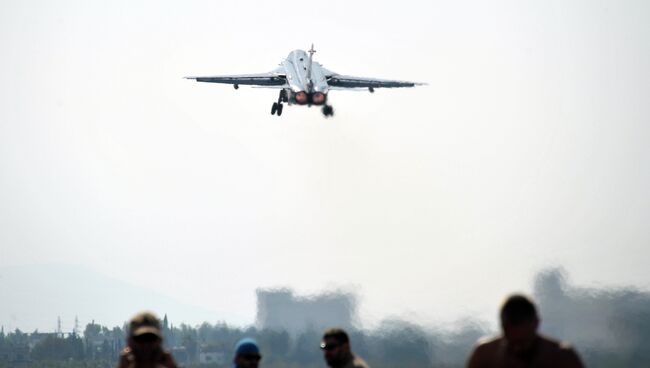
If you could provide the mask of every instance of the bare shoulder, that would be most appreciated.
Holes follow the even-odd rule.
[[[546,350],[550,350],[556,352],[573,352],[573,347],[569,343],[556,340],[552,338],[543,335],[539,335],[539,341],[542,347]]]
[[[487,337],[478,340],[471,353],[466,364],[467,367],[472,368],[490,367],[494,365],[494,361],[503,343],[503,338],[499,336],[500,337]]]
[[[369,368],[368,364],[361,358],[355,355],[354,356],[352,363],[352,366],[355,368]]]
[[[491,337],[485,337],[478,340],[474,348],[474,352],[488,352],[497,350],[502,345],[504,340],[502,336],[495,336]]]
[[[542,342],[543,350],[555,356],[558,362],[561,362],[561,367],[572,368],[582,368],[583,365],[579,356],[573,347],[569,343],[555,340],[544,336],[540,336],[540,341]]]
[[[560,343],[559,347],[559,351],[560,359],[563,363],[565,368],[580,368],[584,367],[584,366],[578,354],[570,344],[566,343]]]

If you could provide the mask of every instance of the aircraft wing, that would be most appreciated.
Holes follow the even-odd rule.
[[[242,85],[263,86],[275,88],[280,88],[286,84],[286,78],[284,75],[274,72],[269,73],[251,74],[233,75],[211,76],[185,77],[187,79],[193,79],[199,82],[218,83],[225,84]]]
[[[336,74],[331,74],[327,81],[328,85],[337,89],[354,88],[391,88],[412,87],[423,84],[419,83],[404,81],[389,80],[348,76]]]

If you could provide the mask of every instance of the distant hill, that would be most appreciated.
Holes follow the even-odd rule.
[[[224,318],[211,311],[188,305],[161,294],[117,280],[79,266],[51,265],[0,268],[0,323],[6,331],[18,328],[25,332],[31,332],[37,329],[41,331],[54,331],[57,326],[57,316],[61,317],[63,332],[71,331],[74,325],[75,316],[78,316],[81,330],[93,320],[109,327],[120,326],[138,311],[145,309],[152,310],[162,316],[166,313],[172,323],[199,323],[205,321],[215,322]]]

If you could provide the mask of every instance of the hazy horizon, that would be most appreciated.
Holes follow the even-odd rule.
[[[236,327],[259,326],[255,315],[243,315],[231,314],[227,309],[217,310],[198,307],[196,303],[179,301],[168,295],[132,285],[126,280],[115,279],[79,265],[46,264],[40,265],[0,267],[0,293],[5,301],[0,307],[0,324],[7,333],[19,328],[22,332],[54,332],[60,317],[62,332],[72,332],[76,320],[82,330],[89,323],[94,322],[108,327],[121,326],[137,311],[150,310],[162,317],[167,316],[173,325],[187,324],[194,327],[204,323],[224,323]],[[367,316],[367,304],[362,298],[363,290],[346,288],[323,289],[315,293],[302,293],[288,286],[278,285],[267,289],[257,288],[266,292],[282,291],[291,293],[297,300],[314,302],[320,298],[329,296],[349,298],[352,304],[350,310],[354,328],[367,331],[379,328],[387,322],[398,321],[412,323],[425,330],[445,334],[457,333],[468,326],[479,326],[487,332],[494,333],[498,330],[498,307],[503,298],[495,300],[490,312],[486,315],[465,314],[459,313],[452,318],[442,317],[435,320],[426,320],[411,313],[377,316],[373,320]],[[517,291],[535,298],[540,296],[550,300],[538,300],[541,314],[553,316],[542,324],[543,331],[549,325],[553,331],[565,317],[556,306],[547,310],[545,303],[562,303],[557,296],[548,295],[559,291],[571,297],[611,298],[620,293],[644,295],[650,301],[650,290],[645,290],[627,285],[591,287],[574,283],[568,270],[556,265],[536,272],[527,288]],[[296,321],[284,324],[275,320],[273,328],[291,330]],[[621,316],[619,318],[634,322],[637,315]],[[638,304],[628,302],[628,308],[635,309]],[[559,279],[548,285],[549,276]],[[331,324],[341,326],[344,320]],[[47,304],[47,311],[43,311],[42,304]],[[600,306],[601,310],[607,310],[607,306]],[[562,283],[558,286],[553,285],[557,281]],[[17,283],[26,287],[16,287]]]

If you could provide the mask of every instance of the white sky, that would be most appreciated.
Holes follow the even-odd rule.
[[[238,324],[254,321],[256,287],[291,286],[304,293],[340,286],[360,292],[362,320],[370,324],[385,316],[398,315],[425,321],[448,321],[470,314],[491,320],[499,300],[509,291],[530,290],[532,276],[546,265],[563,265],[577,284],[650,286],[650,195],[650,4],[646,1],[477,1],[321,2],[3,1],[0,12],[0,267],[49,263],[77,264],[222,314]],[[429,86],[405,90],[378,90],[375,94],[335,91],[329,96],[337,115],[327,121],[316,108],[287,106],[281,118],[269,114],[276,90],[195,83],[182,76],[265,72],[272,69],[294,48],[307,49],[313,41],[318,51],[315,58],[326,67],[344,74],[427,82]]]

